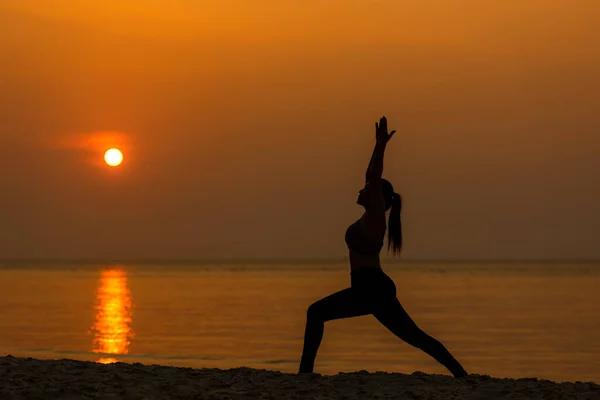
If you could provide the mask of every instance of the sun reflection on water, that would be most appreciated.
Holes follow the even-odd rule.
[[[127,276],[125,272],[119,269],[110,269],[102,272],[100,283],[96,295],[96,319],[90,330],[94,334],[92,352],[109,355],[128,354],[130,345],[134,335],[131,325],[132,319],[132,305],[131,294],[127,286]],[[117,358],[109,357],[102,357],[97,362],[105,364],[117,362]]]
[[[118,362],[118,360],[114,358],[101,358],[97,360],[98,363],[107,364],[109,364]]]

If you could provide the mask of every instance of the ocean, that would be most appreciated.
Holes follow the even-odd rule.
[[[312,302],[350,285],[349,266],[342,262],[263,262],[201,263],[185,262],[122,263],[18,261],[0,263],[0,355],[54,359],[66,358],[107,363],[117,361],[201,368],[226,368],[247,367],[296,372],[302,348],[306,309]],[[398,298],[410,315],[423,330],[441,341],[469,372],[509,378],[534,377],[559,381],[600,381],[600,263],[588,262],[401,262],[384,264],[384,270],[396,282]],[[326,322],[325,335],[315,364],[315,372],[326,374],[364,370],[409,373],[416,371],[449,374],[446,370],[427,355],[396,338],[371,316]]]

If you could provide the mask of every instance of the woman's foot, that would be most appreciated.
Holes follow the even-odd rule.
[[[314,373],[312,368],[306,368],[300,367],[298,374],[312,374]]]
[[[454,374],[454,378],[459,379],[464,378],[470,375],[463,369]]]
[[[308,357],[302,357],[299,367],[299,374],[308,374],[313,373],[314,367],[314,361],[308,360],[307,361]]]

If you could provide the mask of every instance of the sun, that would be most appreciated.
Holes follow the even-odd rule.
[[[104,159],[106,163],[110,166],[115,167],[121,164],[123,160],[123,155],[121,151],[115,148],[111,148],[105,152]]]

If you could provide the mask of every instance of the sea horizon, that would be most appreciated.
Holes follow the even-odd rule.
[[[272,258],[199,258],[155,257],[151,258],[137,257],[114,258],[108,257],[83,257],[79,258],[63,257],[26,257],[0,258],[0,264],[37,262],[46,263],[68,263],[101,264],[105,263],[118,264],[157,264],[165,262],[179,264],[237,264],[242,263],[253,264],[315,264],[319,263],[332,264],[350,262],[347,256],[340,257]],[[595,263],[600,263],[600,259],[589,258],[480,258],[392,258],[381,257],[381,264],[400,264],[405,263],[424,264],[433,263],[456,264],[513,264],[517,263],[524,264],[557,264],[574,263],[578,264]]]

